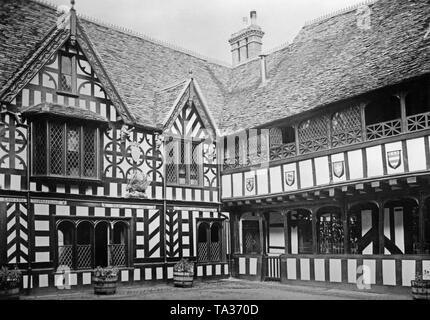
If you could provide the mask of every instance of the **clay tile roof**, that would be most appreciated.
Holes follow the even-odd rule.
[[[351,8],[333,16],[318,20],[304,27],[290,45],[279,51],[267,56],[268,82],[265,86],[261,85],[258,61],[253,61],[235,68],[233,72],[230,97],[224,111],[223,123],[229,132],[260,125],[349,98],[386,86],[395,84],[430,72],[430,35],[424,38],[430,27],[430,6],[427,0],[380,0],[368,5],[371,9],[371,29],[364,30],[357,27],[357,8]]]
[[[180,85],[164,89],[189,77],[189,72],[193,71],[193,78],[198,82],[207,103],[208,108],[220,130],[225,134],[260,125],[279,119],[290,117],[308,110],[321,107],[426,74],[430,73],[430,34],[426,38],[430,25],[430,6],[427,0],[381,0],[371,2],[371,29],[363,30],[357,27],[357,7],[351,8],[305,25],[291,44],[267,55],[268,82],[263,87],[260,77],[260,63],[258,58],[233,68],[190,52],[135,33],[89,19],[81,16],[79,22],[90,40],[113,84],[124,102],[139,124],[153,126],[164,118],[180,90]],[[1,0],[0,5],[0,92],[8,80],[56,24],[56,8],[33,0]]]
[[[184,80],[155,92],[155,109],[156,119],[155,119],[157,123],[162,123],[169,114],[173,107],[175,102],[179,97],[181,93],[185,88],[188,83],[188,80]]]
[[[38,105],[29,107],[21,111],[25,116],[29,116],[50,115],[67,118],[79,119],[89,121],[94,121],[106,123],[108,122],[107,118],[100,115],[89,110],[81,108],[66,106],[58,104],[47,103],[43,103]]]
[[[49,32],[56,27],[56,9],[46,5],[35,2],[30,3],[26,0],[7,1],[1,0],[0,5],[0,93],[6,83],[26,61],[42,42]]]

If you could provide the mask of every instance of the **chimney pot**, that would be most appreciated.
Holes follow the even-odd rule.
[[[264,33],[261,29],[261,27],[257,25],[257,18],[256,11],[250,11],[251,25],[243,29],[238,32],[233,34],[229,40],[231,47],[233,66],[237,65],[241,63],[257,57],[261,53],[262,49],[262,40]]]
[[[251,25],[256,25],[257,23],[257,15],[256,11],[251,11],[250,14],[251,21]]]

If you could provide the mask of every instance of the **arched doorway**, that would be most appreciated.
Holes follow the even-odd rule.
[[[344,233],[342,220],[342,216],[340,208],[336,207],[325,207],[318,210],[317,215],[317,229],[318,249],[318,253],[323,254],[342,254],[344,251]]]
[[[116,266],[125,266],[127,261],[127,250],[126,252],[127,244],[127,225],[122,222],[115,222],[113,229],[113,242],[110,246],[110,257],[111,259],[110,264]]]
[[[77,255],[77,269],[90,269],[92,266],[93,254],[92,250],[93,228],[93,224],[88,221],[83,221],[78,224],[76,233],[77,237],[77,249],[76,247]]]
[[[379,209],[375,202],[364,202],[353,205],[349,210],[348,217],[348,228],[349,254],[378,254],[379,240],[379,228],[378,230],[379,220],[378,216],[379,212]]]
[[[290,214],[288,223],[289,227],[289,233],[291,250],[288,251],[294,254],[309,254],[313,252],[312,220],[312,214],[309,210],[303,209],[297,209],[290,212]]]
[[[66,266],[73,269],[73,255],[74,233],[75,228],[74,225],[71,221],[63,221],[58,224],[57,231],[58,256],[58,266]]]
[[[215,222],[211,226],[210,231],[211,239],[210,244],[211,242],[210,252],[211,260],[214,261],[220,261],[221,259],[221,248],[222,228],[220,224]]]
[[[384,254],[419,254],[421,251],[420,245],[419,224],[419,216],[418,203],[416,200],[407,198],[408,199],[399,199],[387,201],[384,206]]]
[[[95,267],[99,266],[104,267],[108,266],[109,258],[108,248],[110,232],[110,225],[106,222],[103,221],[96,224],[95,229],[95,242],[94,246],[95,252]]]
[[[241,230],[242,252],[244,254],[261,254],[263,247],[262,241],[263,239],[261,235],[262,230],[263,218],[259,214],[253,213],[245,213],[241,218]]]
[[[204,262],[209,261],[209,248],[208,243],[209,245],[208,236],[209,224],[204,222],[203,222],[198,225],[197,242],[198,246],[197,251],[198,249],[198,261],[200,262]]]

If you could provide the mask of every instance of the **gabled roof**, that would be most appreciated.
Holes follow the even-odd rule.
[[[430,6],[427,0],[380,0],[370,4],[371,12],[371,30],[363,30],[357,27],[356,7],[306,25],[290,45],[267,55],[268,82],[262,86],[260,76],[260,61],[256,59],[232,68],[180,49],[169,46],[132,32],[80,17],[79,22],[121,100],[139,124],[152,127],[161,123],[180,90],[180,85],[189,75],[190,69],[205,99],[205,104],[215,123],[223,133],[229,133],[256,126],[330,104],[409,79],[430,73],[430,35],[426,36],[430,23]],[[17,0],[1,0],[0,5],[0,90],[39,45],[56,24],[56,8],[33,1]]]
[[[57,18],[55,10],[46,10],[47,6],[33,1],[30,6],[27,0],[18,0],[16,1],[0,1],[0,64],[1,68],[0,77],[0,93],[4,90],[7,83],[31,57],[37,50],[57,28]],[[43,20],[40,14],[43,13]]]
[[[359,95],[382,87],[399,83],[407,79],[430,73],[430,36],[425,37],[430,27],[430,6],[428,0],[380,0],[368,6],[372,9],[370,30],[363,30],[357,27],[357,17],[355,8],[305,26],[294,40],[292,44],[279,51],[267,56],[268,82],[265,86],[261,85],[259,70],[259,61],[253,61],[233,69],[228,101],[224,111],[223,125],[230,132],[243,128],[256,126]]]

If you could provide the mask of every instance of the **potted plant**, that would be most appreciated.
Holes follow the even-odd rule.
[[[430,272],[426,269],[422,274],[417,272],[415,280],[411,280],[411,287],[413,299],[418,300],[430,300]]]
[[[194,263],[189,261],[186,259],[182,259],[175,265],[173,270],[174,272],[174,284],[175,286],[186,287],[192,287],[193,283],[194,275]]]
[[[116,292],[118,277],[118,269],[114,267],[109,267],[103,268],[98,266],[94,272],[93,282],[94,284],[94,294],[102,294],[106,295],[115,294]]]
[[[10,270],[6,267],[2,267],[0,270],[0,300],[6,300],[19,299],[20,290],[22,281],[22,274],[15,265],[15,270]]]

